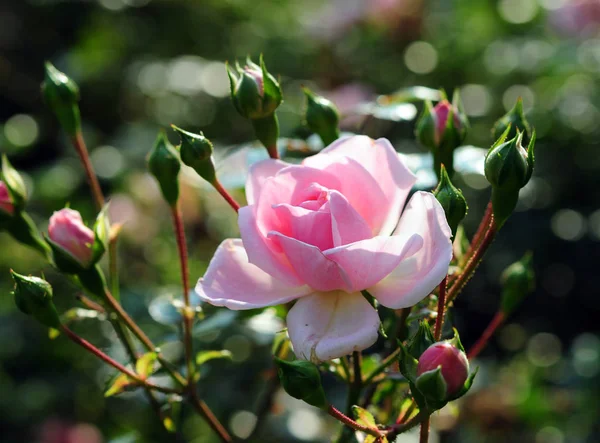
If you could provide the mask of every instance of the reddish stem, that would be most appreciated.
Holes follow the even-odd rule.
[[[187,367],[188,383],[191,390],[194,383],[194,373],[193,348],[192,339],[193,313],[190,307],[189,293],[190,291],[189,282],[188,257],[185,234],[180,205],[177,204],[171,208],[173,221],[181,268],[181,277],[183,289],[184,307],[183,324],[184,322],[184,336],[185,354]]]
[[[214,186],[214,187],[235,211],[238,212],[240,208],[240,206],[237,202],[222,185],[217,178],[216,180],[215,178],[215,182],[211,184]]]
[[[229,443],[233,441],[233,440],[229,434],[219,421],[205,402],[199,399],[194,389],[190,390],[191,397],[190,399],[192,404],[197,411],[207,422],[213,431],[219,436],[220,440],[224,443]]]
[[[494,334],[498,327],[505,321],[506,317],[504,313],[500,311],[498,311],[493,318],[480,337],[473,346],[468,352],[467,356],[469,360],[475,358],[487,345],[490,339]]]
[[[421,425],[419,443],[428,443],[429,437],[430,418],[428,416],[426,419],[422,421]]]
[[[464,257],[470,257],[482,240],[487,228],[489,225],[493,212],[492,202],[490,201],[487,206],[483,217],[476,232],[473,237],[470,245]]]
[[[435,326],[434,336],[436,341],[439,341],[441,338],[445,312],[445,301],[446,293],[447,275],[442,281],[439,286],[438,307],[438,311]]]
[[[143,379],[137,374],[127,368],[107,355],[86,340],[77,335],[66,326],[62,325],[62,330],[68,338],[105,362],[141,385],[166,393],[181,393],[178,390],[170,388],[155,385]]]
[[[87,179],[91,189],[93,197],[97,210],[99,211],[103,208],[105,199],[98,180],[90,160],[88,151],[81,131],[78,131],[75,136],[71,138],[72,143],[79,156],[85,171]]]
[[[448,306],[457,296],[472,276],[487,249],[491,244],[497,231],[493,215],[490,220],[488,228],[485,233],[484,237],[479,246],[474,252],[466,264],[461,274],[457,278],[451,288],[447,291],[446,306]]]
[[[353,429],[377,437],[382,437],[384,434],[377,429],[372,428],[364,426],[358,423],[331,405],[328,405],[327,413],[341,422]]]

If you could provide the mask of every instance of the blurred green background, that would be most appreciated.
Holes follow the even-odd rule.
[[[434,418],[433,442],[600,442],[600,358],[598,273],[600,230],[600,2],[596,0],[94,0],[21,0],[0,2],[0,148],[25,175],[31,195],[29,210],[43,229],[51,213],[69,203],[90,221],[95,214],[77,157],[39,97],[44,61],[49,60],[79,83],[84,130],[94,166],[112,203],[112,218],[125,222],[120,249],[123,305],[175,360],[181,353],[170,297],[177,297],[179,272],[169,215],[152,178],[145,172],[145,158],[159,129],[172,123],[191,130],[201,130],[216,143],[219,170],[225,185],[240,185],[246,165],[265,153],[238,145],[253,140],[252,128],[231,106],[224,62],[264,54],[269,71],[280,75],[285,101],[278,111],[283,136],[305,139],[310,135],[302,125],[302,83],[332,99],[346,116],[343,129],[388,138],[401,153],[420,153],[412,132],[420,103],[376,108],[373,99],[408,86],[459,89],[472,126],[466,144],[486,148],[491,144],[490,127],[521,96],[538,135],[536,171],[522,192],[517,211],[502,230],[479,270],[457,302],[453,320],[467,348],[474,342],[498,308],[500,271],[528,250],[533,250],[538,287],[476,362],[481,366],[474,392]],[[216,441],[204,423],[185,408],[178,417],[179,433],[164,434],[142,395],[133,393],[105,400],[102,392],[112,372],[63,338],[50,339],[46,330],[14,309],[8,269],[45,276],[54,286],[59,309],[77,307],[77,290],[36,256],[0,232],[0,442],[57,443]],[[282,326],[270,310],[255,317],[207,307],[208,319],[198,324],[195,333],[197,349],[230,349],[234,363],[216,362],[204,366],[199,391],[230,430],[244,439],[253,429],[270,367],[270,342]],[[186,171],[183,195],[193,280],[201,276],[220,239],[236,235],[236,221],[228,207]],[[328,441],[335,423],[279,392],[270,415],[253,438],[257,442]],[[479,160],[463,160],[469,173],[456,179],[470,203],[465,229],[473,234],[489,196]],[[107,322],[86,318],[72,327],[119,359],[126,359]],[[328,393],[335,402],[343,402],[344,388],[326,377]],[[377,112],[377,118],[366,118],[360,114]],[[413,434],[397,441],[417,441]]]

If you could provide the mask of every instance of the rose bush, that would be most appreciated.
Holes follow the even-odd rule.
[[[285,303],[298,299],[287,315],[288,332],[297,357],[314,361],[324,361],[366,348],[376,341],[380,321],[377,312],[360,293],[366,289],[381,305],[395,309],[412,306],[428,295],[446,275],[452,254],[451,233],[442,208],[431,193],[417,191],[401,211],[416,179],[386,139],[373,140],[365,136],[353,136],[335,142],[318,154],[304,160],[300,166],[271,159],[255,164],[251,169],[246,185],[247,205],[239,211],[240,239],[227,239],[219,246],[204,277],[199,280],[196,290],[202,299],[212,304],[236,310],[257,308]]]

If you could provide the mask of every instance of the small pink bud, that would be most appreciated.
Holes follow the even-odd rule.
[[[447,124],[448,117],[451,110],[453,115],[454,121],[454,125],[457,129],[461,127],[461,123],[458,115],[458,111],[447,99],[442,100],[434,107],[433,112],[435,116],[436,122],[436,143],[439,144],[443,137]]]
[[[264,95],[264,84],[263,73],[259,68],[251,66],[245,66],[244,73],[250,76],[256,83],[259,91],[259,94],[262,98]]]
[[[441,367],[441,373],[447,385],[447,395],[452,395],[456,393],[461,389],[468,377],[469,369],[469,364],[465,353],[454,346],[447,342],[440,342],[432,345],[422,354],[418,362],[417,371],[417,376],[429,371],[431,371]]]
[[[4,182],[0,181],[0,210],[5,212],[11,215],[14,213],[14,207],[7,187]]]
[[[50,219],[48,230],[49,237],[52,241],[60,246],[74,258],[84,267],[90,264],[92,260],[92,247],[95,238],[94,232],[83,223],[82,218],[79,212],[68,208],[63,209],[54,213]]]

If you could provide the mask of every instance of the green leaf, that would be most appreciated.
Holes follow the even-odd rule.
[[[376,421],[372,414],[368,411],[356,405],[352,405],[352,410],[357,423],[369,428],[377,429]]]
[[[149,352],[140,357],[136,362],[136,372],[144,379],[153,374],[158,369],[157,360],[157,352]]]
[[[196,364],[200,366],[209,361],[215,359],[227,359],[231,360],[232,356],[231,352],[227,350],[209,350],[207,351],[203,351],[199,352],[196,356]]]
[[[109,388],[105,392],[104,396],[109,397],[117,395],[123,392],[131,390],[137,388],[137,383],[125,374],[119,374],[111,381]]]

